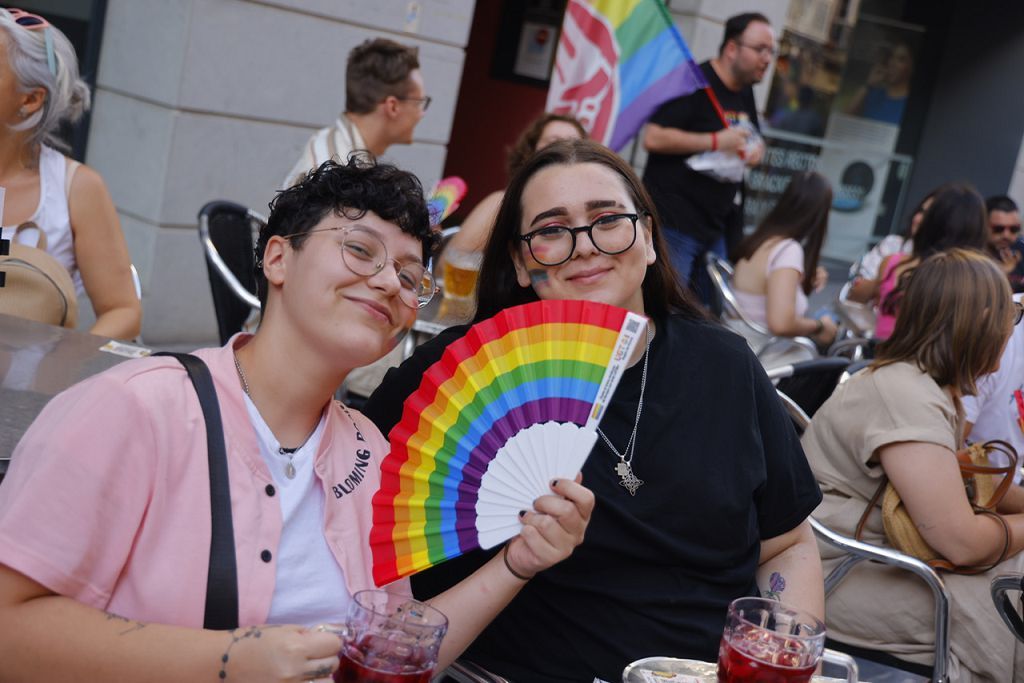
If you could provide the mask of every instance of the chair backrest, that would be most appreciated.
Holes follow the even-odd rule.
[[[1015,607],[1008,594],[1010,592],[1020,592],[1022,608],[1024,611],[1024,573],[997,576],[992,582],[990,588],[992,598],[996,608],[1006,625],[1018,640],[1024,642],[1024,620]]]
[[[229,201],[218,200],[209,202],[203,206],[198,215],[199,236],[204,249],[221,343],[225,343],[230,336],[240,330],[253,311],[258,311],[260,307],[257,295],[254,270],[255,258],[254,251],[260,230],[266,223],[266,219],[246,207]]]
[[[921,578],[932,591],[935,608],[935,655],[931,674],[933,683],[948,683],[950,600],[949,594],[942,579],[935,570],[920,560],[890,548],[872,545],[838,533],[811,516],[809,522],[819,542],[838,548],[846,553],[846,558],[835,567],[825,578],[825,595],[829,595],[854,566],[865,560],[871,560],[911,572]],[[779,390],[778,395],[799,434],[803,434],[811,420],[795,401]],[[885,663],[894,658],[878,652],[873,656],[862,648],[849,648],[851,653]],[[920,665],[899,661],[896,665],[903,670],[920,671]],[[830,646],[843,651],[844,645],[831,641]]]
[[[779,337],[774,335],[764,326],[750,319],[743,311],[731,287],[733,268],[727,261],[710,252],[705,255],[705,266],[714,288],[714,294],[720,306],[722,322],[746,339],[751,348],[766,368],[784,364],[813,359],[819,355],[813,341],[804,337]]]
[[[844,377],[851,364],[849,359],[841,357],[825,357],[812,360],[774,367],[767,370],[769,378],[777,381],[776,389],[794,401],[807,416],[812,416],[829,397]]]
[[[841,287],[837,295],[834,308],[844,327],[857,337],[872,338],[876,320],[876,314],[874,308],[871,304],[865,304],[849,300],[849,294],[853,285],[853,281],[849,280]]]
[[[745,315],[731,287],[734,270],[730,263],[713,252],[708,252],[705,256],[707,271],[715,290],[716,295],[722,308],[721,315],[726,318],[737,319],[752,330],[767,337],[772,337],[771,332],[762,325],[751,320]]]

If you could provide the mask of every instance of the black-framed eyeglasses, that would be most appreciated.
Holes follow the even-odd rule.
[[[991,229],[994,234],[1001,234],[1005,232],[1008,232],[1015,235],[1020,233],[1022,228],[1021,224],[1016,224],[1012,225],[995,225],[991,226]]]
[[[395,273],[400,284],[399,296],[404,304],[414,309],[423,308],[430,302],[438,290],[431,272],[426,266],[417,262],[403,264],[388,256],[386,245],[374,232],[358,226],[321,228],[282,236],[288,239],[319,232],[342,231],[341,256],[344,263],[351,271],[363,277],[372,277],[382,271],[389,262],[393,264]]]
[[[588,225],[579,227],[557,226],[545,226],[518,237],[521,241],[526,242],[532,257],[540,264],[548,266],[557,266],[569,260],[575,251],[578,233],[585,232],[598,250],[606,255],[615,255],[626,251],[635,244],[638,214],[630,213],[603,215]]]
[[[761,57],[767,56],[774,57],[778,55],[778,48],[768,45],[756,46],[747,44],[736,40],[737,45],[747,48],[754,51]]]
[[[398,100],[403,101],[410,101],[419,103],[421,110],[425,113],[428,109],[432,101],[432,96],[425,96],[421,98],[403,97],[397,98]]]
[[[1019,324],[1024,317],[1024,304],[1014,301],[1014,320],[1013,325],[1015,326]]]

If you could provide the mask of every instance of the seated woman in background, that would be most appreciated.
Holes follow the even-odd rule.
[[[794,176],[776,204],[755,231],[739,244],[733,256],[734,270],[733,284],[737,300],[745,315],[755,322],[762,324],[775,336],[808,336],[821,347],[826,347],[835,340],[837,329],[834,320],[826,314],[817,319],[805,317],[808,295],[823,288],[828,274],[818,266],[820,251],[827,231],[829,210],[832,202],[832,189],[827,179],[817,172],[804,172]]]
[[[589,300],[619,306],[650,317],[645,346],[637,350],[601,420],[600,438],[583,467],[584,482],[598,500],[583,545],[561,566],[536,574],[500,617],[473,644],[467,658],[512,680],[542,683],[620,679],[627,663],[656,654],[715,661],[728,604],[735,598],[781,589],[780,600],[822,615],[823,588],[818,551],[806,517],[821,499],[791,424],[761,366],[742,339],[708,320],[675,278],[651,198],[630,166],[619,155],[592,141],[566,139],[537,152],[511,180],[486,249],[480,277],[478,321],[512,306],[539,300]],[[420,347],[401,367],[390,370],[363,410],[385,434],[400,420],[403,402],[419,385],[424,373],[467,328],[452,328]],[[421,596],[435,595],[487,560],[491,553],[477,551],[414,577],[413,592]]]
[[[861,288],[869,286],[871,282],[877,278],[882,261],[887,257],[896,254],[911,254],[913,249],[913,239],[919,228],[925,212],[931,206],[935,191],[927,194],[916,207],[907,227],[903,233],[887,235],[857,261],[851,268],[850,277],[854,279],[854,283],[850,296],[859,300],[865,299],[864,295],[857,295]]]
[[[864,303],[877,301],[877,320],[874,333],[875,339],[886,340],[893,330],[903,288],[900,282],[902,276],[933,254],[956,247],[981,250],[986,246],[988,237],[987,216],[983,199],[971,185],[964,183],[951,183],[940,187],[932,194],[932,202],[924,214],[914,240],[912,254],[897,253],[883,260],[877,277],[850,294],[852,300]]]
[[[545,113],[536,119],[521,133],[514,146],[509,149],[507,159],[508,178],[513,177],[516,173],[535,152],[558,140],[567,139],[586,139],[587,132],[576,118],[565,115]],[[460,250],[464,252],[481,252],[488,239],[504,194],[503,189],[491,193],[477,204],[462,223],[460,231],[453,236],[448,246],[448,250]]]
[[[68,158],[55,148],[64,146],[56,135],[62,122],[75,123],[89,106],[90,92],[79,76],[76,54],[66,36],[39,16],[0,9],[0,185],[6,192],[1,221],[6,236],[23,223],[35,223],[46,235],[47,251],[70,272],[79,297],[84,291],[92,302],[96,317],[91,333],[127,340],[138,335],[141,325],[141,306],[137,297],[130,268],[131,262],[117,214],[102,177],[94,170]]]
[[[952,599],[950,680],[1004,682],[1024,678],[1024,647],[1002,623],[989,597],[989,583],[997,573],[1024,572],[1024,490],[1013,486],[999,508],[1000,518],[974,513],[968,500],[954,452],[962,445],[964,422],[961,398],[976,392],[976,380],[998,366],[1001,351],[1020,315],[1004,275],[986,255],[969,250],[951,249],[932,256],[912,270],[892,336],[878,347],[875,363],[843,383],[815,415],[803,439],[804,449],[825,495],[814,517],[837,532],[853,537],[861,517],[884,477],[895,487],[925,542],[954,564],[992,566],[992,570],[972,576],[942,574]],[[829,636],[848,644],[884,651],[910,661],[931,665],[934,656],[933,597],[926,584],[910,573],[867,561],[858,565],[827,598]],[[886,546],[880,509],[869,511],[863,540]],[[844,556],[831,547],[821,547],[826,572],[836,566]]]

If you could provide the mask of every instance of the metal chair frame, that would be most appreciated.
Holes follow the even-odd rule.
[[[211,204],[206,204],[199,214],[199,233],[206,257],[209,262],[234,295],[241,301],[255,310],[260,310],[260,305],[258,297],[239,282],[237,278],[227,266],[210,237],[208,208]],[[260,227],[266,225],[267,218],[250,209],[246,209],[246,215],[250,219],[252,227],[252,241],[254,245],[258,242],[259,231]]]
[[[865,560],[875,561],[909,571],[922,579],[933,593],[935,609],[935,655],[931,679],[935,683],[948,683],[948,677],[950,601],[949,594],[941,577],[936,571],[920,560],[892,549],[868,544],[840,534],[828,528],[812,516],[809,520],[816,537],[821,541],[849,554],[825,579],[825,595],[830,594],[854,566]],[[805,430],[810,420],[800,406],[782,392],[778,392],[779,397],[800,432]]]
[[[1007,593],[1013,591],[1024,593],[1024,575],[1019,574],[997,576],[992,582],[990,588],[991,596],[996,608],[1004,622],[1017,639],[1024,642],[1024,615],[1018,614],[1016,609]]]
[[[708,252],[705,257],[706,269],[714,287],[723,304],[723,316],[737,321],[751,331],[764,338],[765,342],[754,352],[759,358],[768,351],[783,345],[802,347],[810,351],[815,358],[820,355],[814,342],[806,337],[786,337],[775,335],[765,327],[747,317],[743,312],[729,283],[734,274],[733,267],[729,263],[712,252]]]

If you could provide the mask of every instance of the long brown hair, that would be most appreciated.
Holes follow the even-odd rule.
[[[833,194],[829,181],[820,173],[808,171],[793,176],[781,197],[754,232],[743,240],[736,248],[732,259],[734,263],[742,259],[749,259],[768,239],[777,237],[794,239],[802,245],[804,253],[804,264],[802,288],[805,294],[812,294],[821,249],[828,226],[828,220]]]
[[[925,212],[913,241],[912,258],[920,262],[941,251],[956,248],[983,250],[987,243],[989,231],[984,201],[980,194],[969,183],[946,183],[933,191],[931,204]],[[904,280],[912,272],[912,268],[902,272],[896,286],[880,303],[879,310],[888,315],[896,315],[907,285]]]
[[[997,369],[1003,346],[1010,332],[1013,307],[1012,294],[1006,277],[991,259],[980,251],[956,248],[934,254],[912,270],[907,278],[906,289],[892,336],[878,346],[874,368],[900,362],[912,362],[942,387],[949,387],[956,398],[976,394],[976,379]]]
[[[476,320],[486,319],[511,306],[540,300],[533,288],[519,286],[512,255],[518,253],[522,222],[522,197],[526,184],[537,173],[548,166],[594,163],[607,167],[619,175],[639,214],[648,217],[657,259],[647,269],[641,288],[645,310],[648,316],[663,317],[673,312],[692,319],[705,319],[706,315],[688,292],[680,286],[676,273],[669,262],[667,249],[653,202],[632,168],[619,156],[599,143],[588,140],[560,140],[534,154],[510,181],[496,217],[495,224],[485,248],[478,281],[478,302]]]

